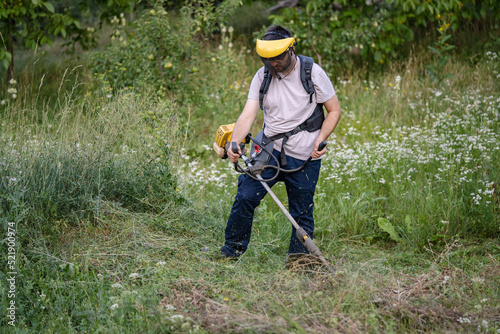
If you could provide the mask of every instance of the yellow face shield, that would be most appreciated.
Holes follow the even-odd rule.
[[[259,56],[263,58],[273,58],[278,56],[282,54],[288,50],[295,43],[295,39],[292,37],[289,38],[276,40],[261,40],[257,39],[256,46],[256,50]]]

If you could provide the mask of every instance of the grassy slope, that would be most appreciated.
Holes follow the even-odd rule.
[[[52,226],[49,233],[36,229],[23,235],[23,243],[18,252],[17,326],[14,332],[92,333],[221,332],[275,333],[336,332],[444,332],[471,331],[496,332],[500,326],[498,315],[500,308],[500,251],[497,234],[488,239],[477,229],[462,231],[461,236],[443,237],[447,232],[425,227],[433,241],[404,229],[404,219],[407,214],[416,227],[426,219],[428,225],[436,225],[449,214],[456,219],[448,223],[468,225],[467,214],[480,219],[492,217],[492,221],[479,221],[485,224],[498,224],[498,196],[492,196],[493,205],[483,205],[479,213],[454,211],[454,206],[474,207],[467,197],[452,203],[447,212],[440,211],[442,188],[428,186],[429,193],[417,191],[430,176],[423,172],[421,185],[400,189],[397,184],[381,188],[378,176],[394,182],[402,169],[376,174],[352,172],[342,174],[335,168],[334,159],[325,160],[317,201],[317,245],[338,270],[334,278],[321,271],[286,270],[284,261],[290,230],[289,224],[270,199],[265,199],[256,218],[251,247],[238,262],[215,261],[199,249],[205,246],[213,250],[222,245],[225,222],[235,191],[235,176],[228,164],[217,159],[201,145],[211,145],[214,126],[235,118],[243,99],[230,103],[212,102],[207,93],[208,108],[219,111],[210,115],[202,108],[194,109],[191,123],[201,140],[185,148],[190,156],[176,156],[182,190],[190,202],[182,206],[165,206],[161,212],[132,212],[105,202],[91,221],[43,221]],[[463,120],[465,106],[458,107],[461,96],[472,96],[468,103],[486,96],[498,99],[497,63],[474,66],[457,61],[446,69],[455,76],[449,86],[437,89],[419,75],[422,65],[411,64],[406,70],[395,70],[370,82],[355,79],[336,86],[344,109],[344,116],[329,147],[331,156],[341,159],[344,147],[360,151],[356,143],[384,143],[373,132],[382,129],[393,135],[392,121],[407,127],[437,122],[444,112]],[[386,217],[394,224],[404,241],[395,242],[377,227],[377,217]],[[228,74],[213,90],[228,97],[241,96]],[[493,108],[484,122],[498,118],[498,104],[482,102],[473,112]],[[498,159],[498,151],[492,155],[493,173],[486,169],[475,170],[475,175],[491,174],[489,178],[498,184],[498,174],[494,167]],[[400,96],[395,97],[394,79],[399,73],[402,77]],[[326,178],[335,173],[343,183],[336,184]],[[248,82],[253,64],[248,67],[241,65]],[[284,188],[279,186],[275,192],[286,202]],[[498,131],[498,125],[493,122],[482,128]],[[422,170],[437,171],[436,164],[427,164]],[[2,316],[5,312],[6,294],[2,293]],[[451,101],[439,100],[438,90]],[[390,165],[399,160],[389,155]],[[376,181],[368,181],[369,175],[377,176]],[[379,197],[390,198],[380,205]],[[409,193],[398,202],[405,190]],[[470,93],[478,89],[480,96]],[[472,126],[466,132],[470,137]]]

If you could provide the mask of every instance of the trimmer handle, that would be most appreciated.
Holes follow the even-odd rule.
[[[234,153],[238,153],[238,144],[236,142],[232,141],[231,144],[231,148],[233,152]]]
[[[319,145],[318,147],[318,151],[321,151],[326,147],[327,143],[326,141],[322,141]],[[305,164],[309,163],[312,159],[311,155],[307,160]]]
[[[321,151],[326,147],[327,143],[326,141],[322,141],[319,145],[318,147],[318,151]],[[300,170],[312,160],[312,156],[309,156],[309,157],[303,165],[297,169],[297,171]],[[294,169],[293,171],[295,171]]]

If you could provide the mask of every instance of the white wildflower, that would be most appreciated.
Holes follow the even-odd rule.
[[[8,184],[9,186],[14,185],[17,183],[17,179],[15,178],[6,177],[8,178]]]
[[[459,322],[463,324],[464,323],[468,323],[470,324],[471,322],[469,318],[465,317],[461,317],[458,319],[458,323]]]
[[[479,277],[475,277],[470,280],[473,282],[481,284],[484,283],[484,279]]]
[[[119,283],[115,283],[110,286],[113,288],[123,288],[123,286]]]
[[[176,307],[172,305],[168,304],[167,303],[164,307],[166,311],[171,311],[176,310]]]
[[[110,308],[112,310],[114,310],[118,308],[119,306],[119,305],[115,303],[116,304],[111,305]]]
[[[129,278],[133,279],[138,277],[141,276],[137,273],[131,273],[129,276]]]

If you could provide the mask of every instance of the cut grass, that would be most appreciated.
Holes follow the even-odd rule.
[[[190,213],[174,217],[125,214],[111,210],[112,219],[104,219],[99,226],[84,225],[74,228],[61,227],[56,231],[61,241],[57,247],[49,247],[41,239],[22,254],[22,272],[33,276],[21,280],[23,288],[18,298],[28,300],[31,307],[39,312],[28,317],[20,316],[19,330],[25,325],[43,332],[64,328],[70,333],[70,327],[81,331],[134,332],[153,333],[159,331],[212,333],[229,332],[233,333],[370,332],[414,332],[471,331],[487,323],[491,331],[498,327],[500,272],[500,251],[494,240],[464,243],[458,239],[443,245],[429,245],[424,253],[417,254],[386,247],[385,243],[370,245],[336,239],[325,254],[335,265],[338,273],[333,277],[324,271],[306,272],[285,270],[283,254],[267,253],[265,259],[250,250],[239,261],[215,261],[205,253],[199,251],[201,246],[222,242],[221,237],[188,222]],[[158,220],[169,227],[158,229]]]

